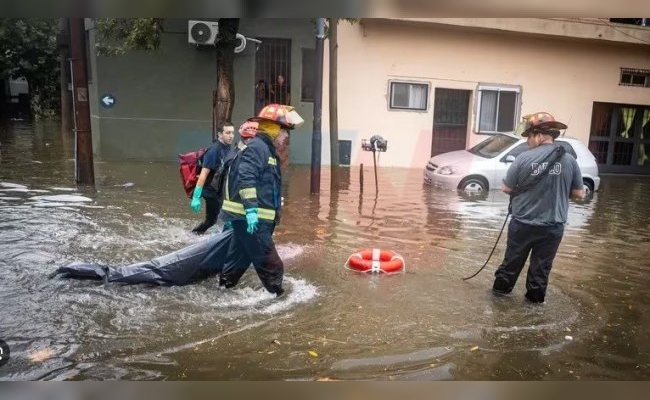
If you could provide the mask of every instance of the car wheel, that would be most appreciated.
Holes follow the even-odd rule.
[[[593,194],[594,188],[594,186],[592,182],[586,179],[583,179],[583,189],[584,187],[585,196],[589,196]]]
[[[487,192],[488,189],[487,184],[483,179],[477,178],[469,178],[462,181],[459,186],[459,189],[464,192],[470,194],[481,194]]]

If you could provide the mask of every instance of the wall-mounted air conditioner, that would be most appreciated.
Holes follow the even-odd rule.
[[[213,45],[215,44],[218,32],[218,22],[209,21],[188,20],[188,42],[197,45]]]

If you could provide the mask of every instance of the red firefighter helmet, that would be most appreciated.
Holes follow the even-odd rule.
[[[269,104],[262,108],[257,116],[249,118],[248,121],[255,122],[268,121],[278,123],[282,128],[290,130],[300,126],[304,121],[296,111],[294,107],[280,104]]]
[[[536,131],[552,135],[556,139],[559,135],[559,130],[567,128],[567,125],[556,120],[550,113],[544,112],[539,112],[527,115],[522,117],[523,123],[523,129],[522,136],[526,137],[531,133]]]
[[[258,127],[258,122],[246,121],[240,126],[239,131],[240,136],[244,138],[251,138],[256,136]]]

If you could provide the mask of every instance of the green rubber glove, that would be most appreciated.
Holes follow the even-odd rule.
[[[203,187],[197,185],[195,188],[190,204],[191,207],[193,212],[198,213],[200,210],[201,206],[201,202],[200,200],[202,192]]]
[[[251,234],[257,229],[258,221],[258,209],[256,208],[245,209],[246,214],[246,218],[248,226],[247,227],[247,231],[250,235]]]

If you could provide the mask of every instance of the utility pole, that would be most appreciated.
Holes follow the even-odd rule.
[[[77,184],[86,185],[94,185],[94,173],[91,130],[88,91],[86,48],[86,35],[84,22],[84,18],[70,18],[70,27],[71,69],[73,88],[74,124],[75,140],[75,177]]]
[[[338,36],[337,32],[338,18],[330,18],[329,21],[329,93],[329,110],[330,132],[330,150],[331,170],[335,171],[339,164],[338,122],[338,94],[337,90],[338,84],[338,76],[337,72],[338,62],[337,60]]]
[[[316,72],[314,98],[313,115],[312,153],[311,158],[311,194],[319,194],[320,189],[321,156],[322,134],[321,129],[322,107],[323,66],[324,52],[324,18],[318,18],[316,22]]]

